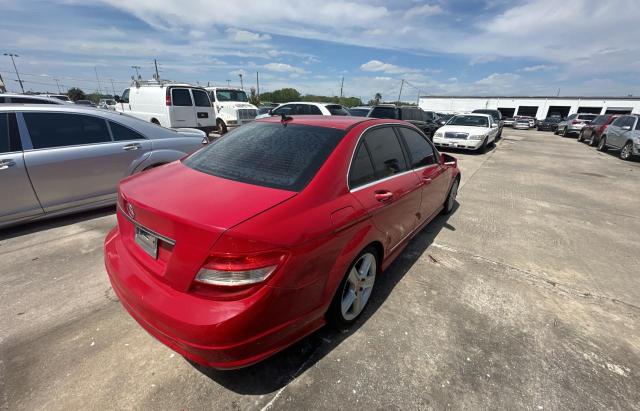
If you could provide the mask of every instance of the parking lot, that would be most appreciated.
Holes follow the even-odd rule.
[[[0,233],[0,402],[5,409],[346,409],[447,409],[638,409],[640,402],[640,209],[640,161],[622,162],[612,153],[601,153],[575,140],[542,132],[505,129],[503,139],[484,156],[455,151],[463,174],[457,209],[449,216],[440,216],[415,238],[379,280],[365,316],[346,334],[323,329],[266,361],[246,369],[223,372],[194,366],[146,333],[122,308],[110,287],[104,267],[102,246],[105,235],[115,225],[114,208],[20,226]]]

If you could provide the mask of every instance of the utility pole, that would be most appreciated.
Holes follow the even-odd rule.
[[[2,93],[6,92],[6,87],[3,79],[1,73],[0,76],[0,93]]]
[[[240,79],[241,89],[244,90],[243,87],[243,75],[244,74],[240,73],[238,74]]]
[[[256,72],[256,90],[258,101],[260,98],[259,79],[259,74],[260,73]]]
[[[230,81],[228,78],[226,81],[228,85],[229,88],[230,85]]]
[[[160,81],[159,80],[159,74],[158,70],[157,61],[158,60],[154,59],[155,72],[156,76],[156,80]]]
[[[58,91],[58,93],[61,93],[61,91],[59,83],[59,79],[54,79],[56,83]]]
[[[14,57],[20,57],[16,54],[10,53],[4,53],[5,56],[9,56],[11,58],[16,74],[16,75],[22,91],[22,93],[24,93],[24,89],[22,80],[21,80],[18,72],[17,67],[15,63]]]
[[[340,94],[339,101],[341,104],[342,100],[343,94],[344,76],[342,76],[342,77],[341,85],[340,90]]]
[[[132,64],[131,68],[135,69],[136,73],[136,79],[139,79],[140,78],[138,70],[142,67],[141,66],[133,65]]]
[[[94,72],[95,70],[96,77],[98,84],[98,93],[100,94],[102,93],[100,81],[98,75],[97,68],[98,67],[94,66]]]
[[[402,80],[399,93],[398,101],[398,105],[400,104],[402,91],[405,80],[403,78]]]
[[[115,86],[114,88],[114,83],[113,79],[110,79],[112,87],[113,95],[114,96],[116,95]]]

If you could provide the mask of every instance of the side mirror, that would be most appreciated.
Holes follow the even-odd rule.
[[[494,123],[492,123],[491,128],[498,128],[498,124]]]
[[[629,131],[630,131],[632,127],[630,126],[624,126],[623,125],[622,130]]]
[[[116,95],[114,95],[114,101],[115,99],[116,103],[120,103],[121,101],[121,100],[120,96]]]

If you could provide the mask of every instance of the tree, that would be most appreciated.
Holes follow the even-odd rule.
[[[379,92],[375,94],[374,99],[374,105],[378,105],[382,99],[382,96]]]
[[[75,87],[68,89],[67,96],[68,96],[70,100],[74,101],[81,100],[85,99],[86,97],[85,93],[80,89]]]
[[[254,104],[252,105],[259,106],[260,104],[260,100],[257,94],[256,93],[256,89],[253,87],[251,87],[250,90],[250,95],[248,99],[249,103]]]
[[[276,103],[283,103],[300,100],[300,93],[296,89],[290,88],[284,88],[271,92],[261,93],[261,100]]]

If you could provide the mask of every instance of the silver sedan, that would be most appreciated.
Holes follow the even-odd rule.
[[[191,129],[172,130],[119,113],[70,105],[38,105],[6,104],[0,106],[0,202],[0,228],[26,221],[106,206],[115,203],[118,183],[123,177],[177,160],[197,150],[209,142],[202,131]]]

